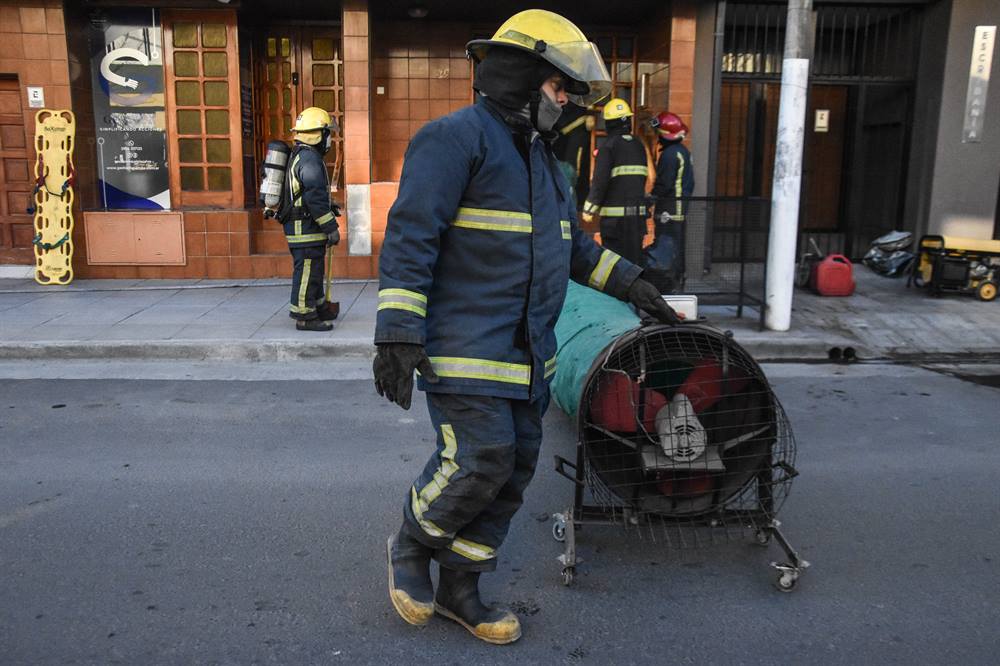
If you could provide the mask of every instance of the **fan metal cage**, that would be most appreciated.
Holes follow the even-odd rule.
[[[729,336],[707,326],[647,327],[622,336],[598,357],[588,376],[579,411],[582,475],[591,498],[606,517],[678,547],[698,546],[769,528],[789,492],[794,472],[796,446],[790,423],[758,364]]]

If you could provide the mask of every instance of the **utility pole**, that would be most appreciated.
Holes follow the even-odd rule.
[[[802,161],[808,86],[812,0],[789,0],[781,84],[776,149],[773,178],[769,246],[766,270],[765,300],[766,306],[765,325],[769,330],[788,331],[790,326],[795,267],[795,254],[798,231]]]

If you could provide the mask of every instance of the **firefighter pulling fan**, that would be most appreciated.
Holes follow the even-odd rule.
[[[772,564],[779,572],[776,584],[781,591],[791,591],[808,563],[801,559],[781,534],[776,517],[794,478],[795,440],[784,412],[759,366],[730,336],[703,323],[693,322],[675,326],[643,324],[628,306],[571,284],[556,330],[558,372],[552,386],[555,402],[579,424],[575,462],[556,456],[557,470],[576,484],[573,507],[554,516],[553,535],[566,546],[560,558],[564,583],[571,584],[578,561],[575,551],[575,528],[585,524],[622,524],[675,547],[690,547],[751,534],[763,546],[775,538],[789,562]]]

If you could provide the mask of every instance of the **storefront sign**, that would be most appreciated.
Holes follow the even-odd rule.
[[[30,86],[27,89],[27,95],[29,104],[29,108],[45,108],[44,88],[40,87]]]
[[[162,36],[157,9],[108,9],[94,16],[91,25],[91,65],[99,179],[98,186],[104,208],[116,209],[168,209],[170,205],[167,157],[165,105],[162,53]]]
[[[962,139],[963,143],[977,143],[981,141],[984,124],[984,115],[993,54],[996,26],[976,26],[970,70]]]

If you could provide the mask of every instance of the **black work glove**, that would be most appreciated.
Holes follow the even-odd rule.
[[[666,302],[656,287],[643,279],[637,278],[629,287],[627,293],[627,301],[643,310],[665,324],[676,325],[681,323],[681,319],[677,314]]]
[[[331,210],[335,217],[342,217],[342,209],[339,203],[331,200]]]
[[[340,236],[339,229],[335,228],[328,233],[327,234],[327,246],[334,246],[340,243]]]
[[[378,345],[378,349],[373,365],[375,387],[378,394],[397,404],[407,411],[410,407],[413,387],[413,373],[416,368],[429,383],[436,384],[439,380],[422,345],[407,343],[384,343]]]

